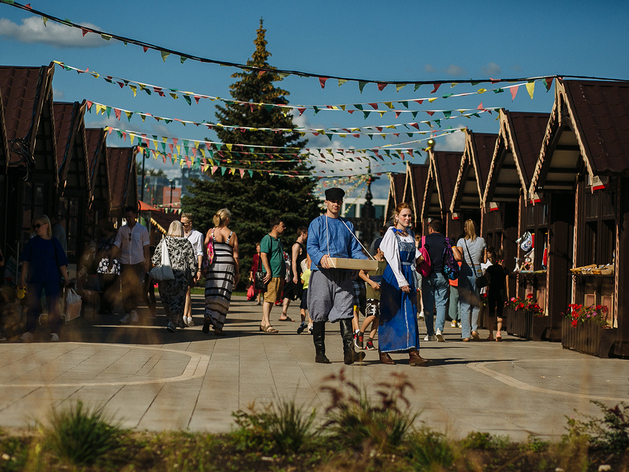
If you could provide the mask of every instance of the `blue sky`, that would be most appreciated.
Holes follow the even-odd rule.
[[[625,32],[629,19],[629,2],[611,1],[500,2],[348,1],[240,1],[168,2],[159,0],[126,2],[115,0],[104,2],[66,0],[62,2],[32,0],[32,8],[104,31],[195,55],[244,64],[253,52],[256,30],[263,17],[271,65],[283,69],[378,80],[419,81],[525,77],[560,74],[629,79],[629,35]],[[139,47],[101,39],[48,21],[46,28],[41,19],[23,11],[0,2],[0,65],[38,66],[56,60],[78,68],[160,86],[227,98],[235,69],[190,61],[181,64],[178,57],[169,56],[164,63],[157,51],[144,52]],[[195,121],[215,121],[213,102],[204,100],[189,107],[185,101],[133,93],[101,80],[56,68],[53,88],[57,101],[80,101],[84,99],[124,109]],[[291,93],[289,103],[304,105],[350,104],[425,98],[497,87],[491,84],[444,86],[431,96],[432,86],[424,85],[416,93],[410,85],[397,92],[391,85],[379,92],[374,84],[367,85],[361,95],[355,81],[340,85],[330,79],[323,90],[316,79],[289,76],[280,85]],[[416,110],[476,108],[482,100],[484,107],[503,107],[515,111],[550,112],[554,98],[553,89],[547,93],[539,83],[532,100],[522,86],[513,101],[510,92],[443,99],[416,106]],[[308,111],[295,122],[310,128],[378,126],[429,119],[423,112],[414,121],[410,116],[372,113],[367,119],[357,113]],[[187,139],[217,139],[213,132],[191,126],[134,118],[121,122],[88,112],[85,119],[88,127],[109,125],[145,133]],[[369,148],[397,142],[389,138],[333,138],[308,136],[310,148]],[[467,126],[475,132],[499,132],[495,114],[484,114],[479,118],[449,120],[447,125],[454,127]],[[463,132],[437,139],[436,149],[462,149]],[[403,172],[403,162],[389,163],[373,170]],[[179,173],[176,167],[147,160],[150,166],[163,167],[170,174]],[[361,173],[339,162],[336,174]],[[375,196],[386,195],[386,183],[381,179]],[[109,145],[129,145],[113,137]],[[401,135],[400,142],[421,138]]]

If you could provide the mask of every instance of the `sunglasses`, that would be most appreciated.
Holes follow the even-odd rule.
[[[42,226],[46,225],[46,223],[38,223],[33,226],[35,228],[33,229],[38,229]]]

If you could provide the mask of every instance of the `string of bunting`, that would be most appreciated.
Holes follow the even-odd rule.
[[[441,137],[451,133],[464,131],[466,128],[455,128],[443,131],[439,134],[432,133],[430,137],[399,144],[364,149],[326,148],[305,148],[302,154],[292,154],[296,159],[281,159],[281,155],[276,152],[282,149],[297,149],[272,147],[273,153],[257,154],[253,152],[253,145],[249,150],[247,145],[236,145],[207,141],[188,139],[181,140],[183,144],[179,144],[180,139],[154,135],[150,137],[146,134],[128,130],[124,130],[113,127],[106,127],[105,130],[110,134],[115,131],[124,142],[128,136],[132,145],[136,139],[138,145],[149,150],[152,143],[153,150],[164,156],[175,154],[180,155],[183,148],[185,157],[208,159],[226,160],[224,162],[238,162],[250,165],[256,163],[302,162],[308,159],[315,159],[323,163],[339,162],[346,160],[351,162],[371,159],[384,161],[382,153],[389,158],[405,159],[405,152],[411,159],[414,155],[421,156],[421,150],[410,147],[400,147],[423,142],[428,139]],[[263,156],[268,158],[263,160],[255,160],[255,157]],[[336,156],[340,155],[344,157],[327,158],[327,155]],[[244,159],[238,159],[243,154],[248,157]],[[166,145],[171,152],[167,152]]]
[[[96,115],[104,114],[111,119],[112,112],[116,120],[121,121],[123,113],[127,118],[129,123],[134,115],[139,115],[144,123],[147,117],[152,117],[158,122],[163,121],[167,124],[178,122],[185,126],[189,124],[197,126],[204,126],[210,130],[218,128],[244,132],[251,131],[263,131],[288,133],[297,132],[302,136],[309,134],[316,136],[326,136],[331,140],[335,135],[342,138],[351,137],[359,138],[363,136],[368,136],[373,139],[373,136],[379,136],[385,139],[391,136],[399,137],[400,132],[382,132],[386,129],[397,130],[398,126],[406,129],[405,133],[410,137],[414,134],[426,134],[428,131],[420,131],[419,125],[424,124],[432,129],[435,123],[440,129],[442,120],[449,120],[459,118],[465,118],[480,117],[481,113],[494,111],[498,114],[500,107],[483,107],[482,102],[477,109],[437,110],[425,111],[431,116],[438,112],[443,113],[444,118],[397,124],[375,125],[347,128],[307,128],[303,127],[291,128],[273,128],[238,126],[225,125],[206,121],[199,122],[159,116],[144,112],[132,111],[107,105],[92,101],[86,101],[87,110],[91,113],[95,110]],[[461,115],[451,116],[455,110]],[[414,118],[419,111],[414,111]],[[411,127],[418,130],[414,132]]]
[[[150,95],[154,93],[162,98],[168,95],[174,99],[182,97],[191,107],[193,100],[198,104],[201,99],[207,99],[211,101],[220,101],[227,105],[237,104],[250,107],[252,111],[256,108],[264,108],[268,110],[278,108],[285,114],[298,112],[300,117],[307,110],[312,110],[315,115],[322,111],[346,111],[351,114],[358,111],[365,113],[365,120],[372,111],[364,109],[369,106],[375,112],[382,116],[388,112],[396,113],[396,118],[403,113],[417,113],[417,111],[409,109],[409,104],[417,104],[422,105],[425,101],[432,103],[439,99],[456,98],[483,94],[487,92],[492,92],[496,94],[509,90],[514,101],[521,86],[526,86],[529,95],[532,100],[536,82],[541,80],[548,92],[552,84],[553,76],[540,79],[528,78],[525,82],[491,89],[481,88],[476,91],[456,94],[450,93],[437,97],[415,98],[387,101],[383,101],[349,104],[319,105],[299,105],[277,104],[258,102],[248,102],[221,98],[217,96],[213,96],[143,83],[133,80],[108,75],[102,77],[106,82],[117,85],[121,88],[128,87],[132,90],[135,98],[138,90],[143,91]],[[52,61],[65,71],[75,71],[79,74],[88,74],[96,78],[101,77],[99,73],[70,66],[58,61]],[[394,104],[404,107],[404,109],[395,109]],[[427,112],[440,112],[443,110],[428,110]],[[459,84],[453,81],[451,88]]]
[[[130,44],[142,47],[145,53],[150,49],[159,52],[164,63],[170,55],[178,56],[182,65],[187,59],[203,63],[207,63],[236,68],[247,71],[262,73],[266,72],[275,74],[282,78],[293,76],[317,79],[321,87],[325,88],[326,82],[331,79],[337,80],[340,86],[347,82],[357,82],[361,93],[367,84],[376,84],[379,91],[383,90],[389,85],[395,85],[397,92],[408,85],[413,85],[415,92],[421,85],[432,85],[434,88],[432,93],[436,92],[440,85],[453,82],[448,80],[424,81],[408,80],[404,81],[394,80],[377,80],[319,74],[295,70],[279,69],[271,67],[257,67],[235,62],[206,58],[175,50],[143,41],[118,35],[82,25],[67,19],[62,19],[45,12],[35,9],[29,4],[23,5],[13,0],[0,0],[0,2],[42,17],[44,24],[51,21],[73,28],[80,29],[83,35],[96,34],[106,41],[116,40],[121,42],[126,46]],[[473,85],[481,83],[516,82],[526,80],[534,80],[545,79],[544,75],[540,77],[499,79],[490,78],[461,80],[456,83],[469,83]],[[578,78],[586,78],[577,76],[568,76]],[[552,77],[561,77],[556,75]]]

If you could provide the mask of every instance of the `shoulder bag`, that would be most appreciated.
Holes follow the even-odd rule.
[[[480,275],[482,276],[476,277],[476,287],[479,289],[487,286],[488,284],[488,278],[484,275]],[[474,272],[475,277],[476,275],[475,265],[474,263],[466,241],[464,239],[464,241],[468,255],[472,264]]]
[[[152,278],[159,281],[174,280],[174,274],[171,265],[165,238],[164,238],[160,244],[162,244],[161,253],[161,263],[157,266],[152,269],[149,273]]]

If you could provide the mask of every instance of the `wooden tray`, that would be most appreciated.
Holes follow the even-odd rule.
[[[375,260],[358,259],[344,258],[334,258],[330,257],[328,260],[331,268],[356,270],[373,271],[377,270],[378,266],[378,262]]]

